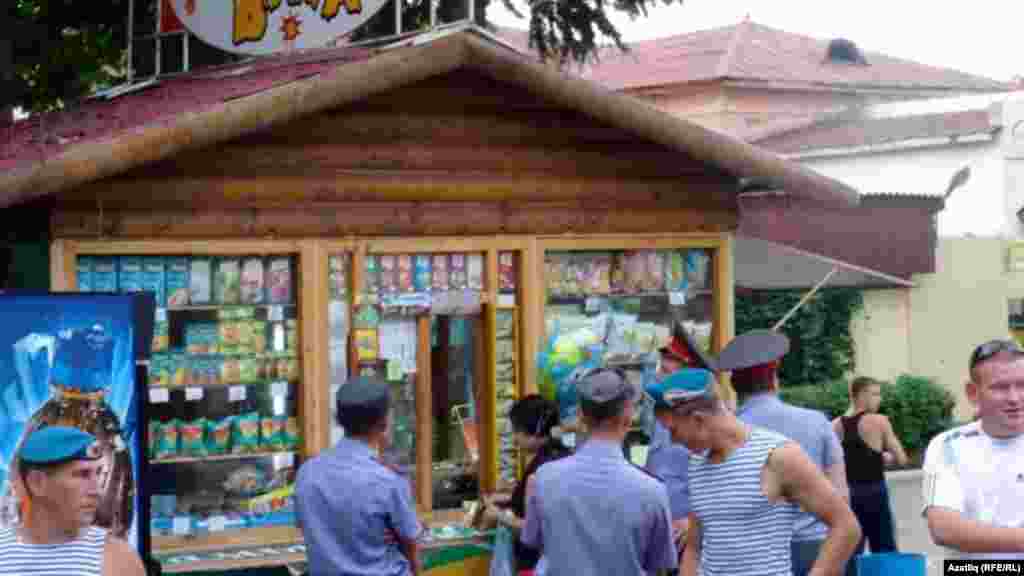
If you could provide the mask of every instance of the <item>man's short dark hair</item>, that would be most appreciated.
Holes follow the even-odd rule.
[[[599,425],[621,415],[625,408],[627,401],[627,397],[623,396],[603,403],[599,403],[588,400],[584,398],[580,398],[579,404],[581,412],[593,425]]]
[[[344,429],[347,436],[364,436],[385,423],[390,407],[389,397],[385,396],[373,402],[357,406],[349,404],[343,405],[340,401],[336,401],[337,423]]]
[[[532,394],[524,397],[515,402],[509,411],[508,416],[514,430],[535,437],[546,437],[550,435],[551,431],[559,422],[559,412],[557,404],[537,394]]]

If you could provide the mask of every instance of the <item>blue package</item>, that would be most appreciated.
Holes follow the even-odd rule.
[[[147,257],[143,261],[142,290],[149,291],[155,293],[156,307],[161,308],[166,307],[167,303],[165,281],[165,263],[163,257]]]
[[[118,283],[117,260],[115,257],[95,257],[93,260],[92,275],[92,292],[115,293],[118,289]]]
[[[77,290],[80,292],[89,292],[93,291],[93,258],[88,256],[78,256],[76,263],[76,276]]]
[[[118,281],[118,291],[123,293],[138,292],[142,291],[143,287],[143,277],[142,258],[137,256],[123,256],[119,258]]]

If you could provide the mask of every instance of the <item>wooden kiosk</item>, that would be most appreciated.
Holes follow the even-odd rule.
[[[175,264],[211,286],[210,301],[164,301],[169,347],[196,345],[203,356],[203,324],[231,334],[230,326],[255,325],[267,335],[263,345],[234,343],[232,358],[212,367],[186,359],[185,380],[174,381],[183,368],[172,360],[166,379],[157,382],[180,412],[206,397],[237,417],[264,404],[296,424],[301,439],[292,457],[277,444],[257,453],[276,474],[332,446],[332,393],[348,374],[374,369],[394,380],[409,413],[404,462],[409,465],[419,509],[428,523],[462,516],[437,505],[453,461],[460,461],[478,490],[489,491],[516,475],[503,412],[515,396],[538,390],[536,358],[565,307],[587,308],[616,290],[616,270],[647,261],[651,285],[639,280],[632,293],[673,292],[667,286],[672,261],[690,271],[689,252],[698,251],[696,281],[675,290],[689,293],[674,303],[710,329],[707,346],[715,352],[732,336],[732,233],[738,222],[737,195],[741,178],[760,179],[801,196],[836,205],[856,201],[855,192],[766,153],[536,63],[471,28],[433,38],[420,37],[371,53],[340,50],[314,55],[320,71],[307,78],[300,71],[312,61],[272,60],[224,71],[223,80],[270,71],[296,74],[280,85],[120,132],[103,141],[79,143],[47,161],[0,175],[0,196],[21,201],[40,194],[53,196],[52,286],[59,290],[81,290],[84,277],[95,288],[104,268],[138,256],[144,271],[162,261],[165,287]],[[220,516],[203,530],[153,532],[154,554],[195,554],[192,561],[164,566],[170,572],[288,563],[301,559],[301,533],[293,524],[234,528]],[[470,404],[477,449],[454,437],[434,438],[458,404]],[[176,476],[202,482],[213,463],[232,473],[232,453],[221,456],[172,456],[166,464],[193,468]],[[211,553],[276,546],[279,553],[269,556]],[[466,572],[486,571],[486,558],[461,566]],[[251,408],[232,408],[241,394],[255,399]],[[160,90],[121,98],[160,100]],[[271,348],[292,362],[267,361]],[[447,268],[447,286],[436,275],[442,260]],[[649,336],[638,345],[643,352],[657,343]],[[214,388],[233,389],[217,401]],[[168,402],[161,392],[150,401]]]

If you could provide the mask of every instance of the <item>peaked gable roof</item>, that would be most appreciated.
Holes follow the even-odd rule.
[[[164,88],[127,94],[106,102],[96,101],[44,121],[65,126],[65,140],[34,146],[23,140],[32,123],[15,123],[15,142],[0,170],[0,206],[7,206],[111,176],[182,152],[231,140],[251,132],[277,126],[458,69],[472,69],[496,79],[517,84],[539,96],[686,155],[737,178],[755,178],[826,204],[844,205],[858,202],[856,190],[724,134],[716,133],[676,117],[629,96],[612,93],[588,81],[555,70],[491,40],[473,26],[415,36],[390,49],[372,51],[344,49],[320,51],[306,56],[268,58],[257,65],[244,63],[220,69],[214,83],[204,84],[205,74],[194,74],[165,82]],[[93,127],[72,118],[83,114],[107,120]]]
[[[1008,90],[1009,84],[950,69],[926,65],[874,52],[865,52],[866,65],[830,62],[826,58],[829,41],[776,29],[747,20],[734,25],[630,44],[630,53],[621,54],[611,49],[606,50],[600,62],[590,68],[585,77],[615,90],[624,90],[717,80],[743,81],[797,87],[873,90],[934,90],[976,92]]]

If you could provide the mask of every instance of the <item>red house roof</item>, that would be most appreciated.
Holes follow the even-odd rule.
[[[873,52],[864,53],[867,65],[832,62],[826,58],[829,41],[784,31],[745,20],[739,24],[631,44],[627,55],[608,48],[599,63],[591,67],[586,77],[616,91],[715,80],[748,81],[776,85],[830,88],[917,90],[923,89],[974,92],[1001,91],[1009,89],[1009,84],[954,70],[926,65]]]

